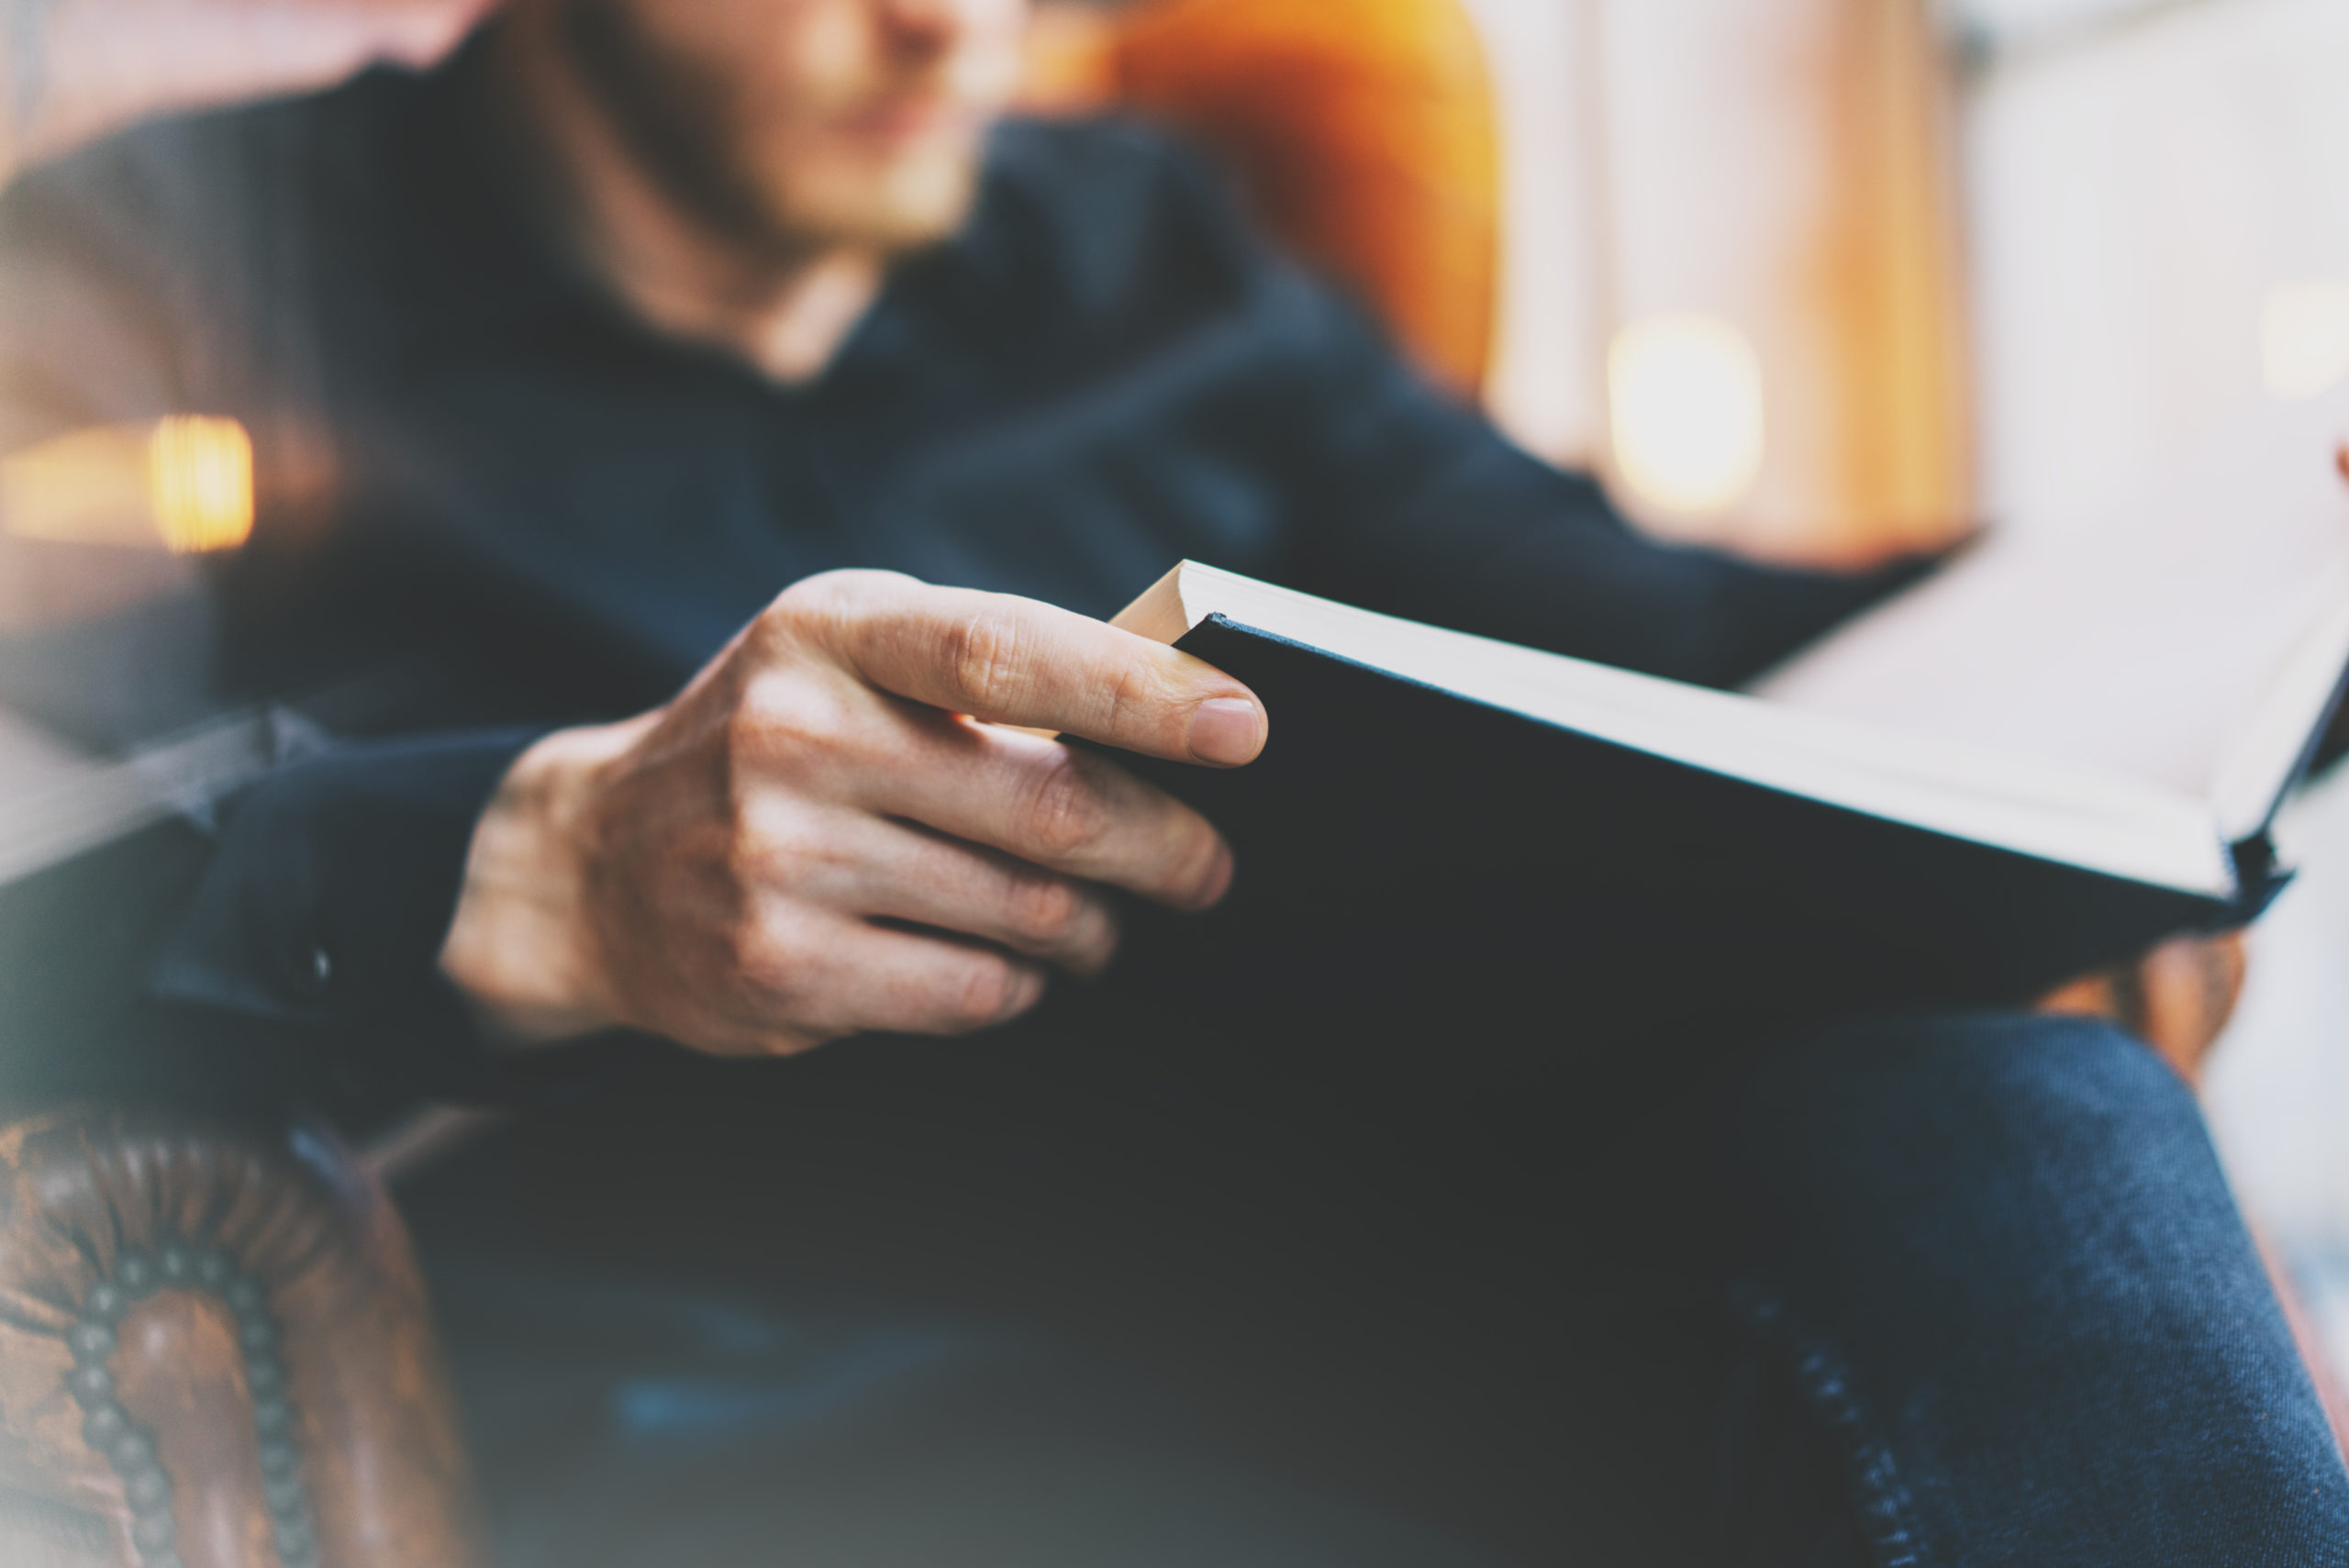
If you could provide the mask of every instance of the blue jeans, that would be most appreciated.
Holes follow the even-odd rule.
[[[437,1289],[506,1563],[973,1565],[1698,1563],[1737,1566],[2349,1563],[2349,1481],[2186,1087],[2139,1045],[2093,1022],[1985,1016],[1883,1021],[1661,1073],[1653,1100],[1575,1107],[1570,1090],[1473,1095],[1308,1073],[1274,1086],[1178,1029],[1149,1049],[1105,1049],[1086,1029],[948,1045],[861,1041],[766,1071],[701,1073],[535,1119],[443,1168],[407,1198]]]

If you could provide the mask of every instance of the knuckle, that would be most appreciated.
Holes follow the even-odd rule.
[[[973,707],[996,708],[1017,689],[1026,657],[1025,639],[1017,618],[993,606],[985,606],[947,623],[940,632],[939,665],[960,698]]]
[[[810,626],[824,621],[834,596],[834,588],[820,577],[804,579],[785,589],[762,609],[751,622],[751,641],[769,652],[797,640]]]
[[[777,674],[749,684],[724,720],[727,749],[738,757],[769,762],[796,762],[821,757],[841,747],[852,727],[841,702],[817,680]]]
[[[841,846],[823,832],[820,822],[797,808],[761,797],[753,804],[737,803],[721,826],[724,884],[736,899],[748,903],[765,890],[818,888],[846,857]]]
[[[794,720],[785,705],[775,700],[767,683],[758,683],[746,689],[724,716],[722,725],[726,751],[733,756],[759,756],[785,743]]]
[[[1124,736],[1134,730],[1158,728],[1152,721],[1163,719],[1170,695],[1164,684],[1150,667],[1137,661],[1121,664],[1099,688],[1098,699],[1103,706],[1102,723],[1111,734]]]
[[[753,621],[757,636],[770,646],[830,639],[862,619],[880,598],[906,581],[898,573],[861,569],[843,569],[816,573],[795,582],[774,598]]]
[[[820,618],[845,609],[859,596],[860,580],[869,574],[852,570],[841,570],[814,573],[799,579],[788,585],[770,603],[766,615],[779,619]]]
[[[730,815],[729,824],[739,820],[744,802],[754,791],[756,779],[777,761],[799,756],[803,749],[759,706],[747,702],[737,706],[722,721],[722,750],[717,771],[720,798],[726,802]]]
[[[775,1017],[788,1017],[798,1010],[804,1001],[800,956],[789,933],[774,921],[751,917],[739,918],[728,934],[727,967],[736,986],[756,999],[762,1012]]]
[[[730,884],[739,887],[772,868],[787,854],[787,846],[780,835],[738,802],[727,816],[722,825],[724,872]]]
[[[1084,909],[1084,897],[1073,884],[1059,878],[1029,874],[1016,875],[1009,890],[1010,928],[1017,936],[1029,942],[1047,946],[1062,943],[1074,935]]]
[[[1025,840],[1046,858],[1062,862],[1080,855],[1097,842],[1108,828],[1109,814],[1107,804],[1082,769],[1074,753],[1061,748],[1050,761],[1030,787],[1024,812]]]

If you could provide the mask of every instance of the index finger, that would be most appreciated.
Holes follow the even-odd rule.
[[[932,586],[900,578],[881,581],[834,623],[838,651],[865,681],[895,695],[990,722],[1062,731],[1142,754],[1219,766],[1242,765],[1259,755],[1269,731],[1264,706],[1244,684],[1191,655],[1070,611],[1013,595]]]

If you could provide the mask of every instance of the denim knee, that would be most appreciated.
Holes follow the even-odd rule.
[[[1758,1068],[1734,1106],[1724,1150],[1754,1225],[1751,1275],[1791,1320],[1849,1368],[1847,1402],[1914,1496],[1920,1531],[1952,1559],[1970,1562],[2307,1562],[2343,1550],[2348,1480],[2188,1087],[2145,1047],[2095,1020],[1986,1014],[1857,1023],[1793,1045]]]
[[[1899,1279],[1909,1290],[1938,1284],[1944,1305],[2006,1297],[2090,1314],[2108,1330],[2165,1314],[2201,1318],[2219,1302],[2265,1284],[2190,1089],[2144,1045],[2095,1019],[1976,1015],[1854,1024],[1800,1044],[1761,1068],[1738,1103],[1732,1141],[1743,1184],[1775,1248],[1843,1284],[1863,1299]]]
[[[1874,1178],[1947,1182],[1996,1168],[2004,1181],[2043,1180],[2121,1185],[2176,1184],[2199,1197],[2212,1196],[2215,1159],[2193,1092],[2143,1043],[2099,1019],[2021,1014],[1984,1013],[1872,1020],[1851,1024],[1796,1043],[1758,1068],[1741,1104],[1750,1133],[1766,1140],[1799,1138],[1804,1161],[1864,1160]]]

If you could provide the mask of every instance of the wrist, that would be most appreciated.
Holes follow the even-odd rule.
[[[589,1033],[618,1023],[585,905],[592,806],[604,773],[633,739],[636,724],[561,730],[535,743],[512,764],[474,828],[454,916],[440,956],[440,971],[463,994],[491,1032],[518,1044],[542,1043]]]

